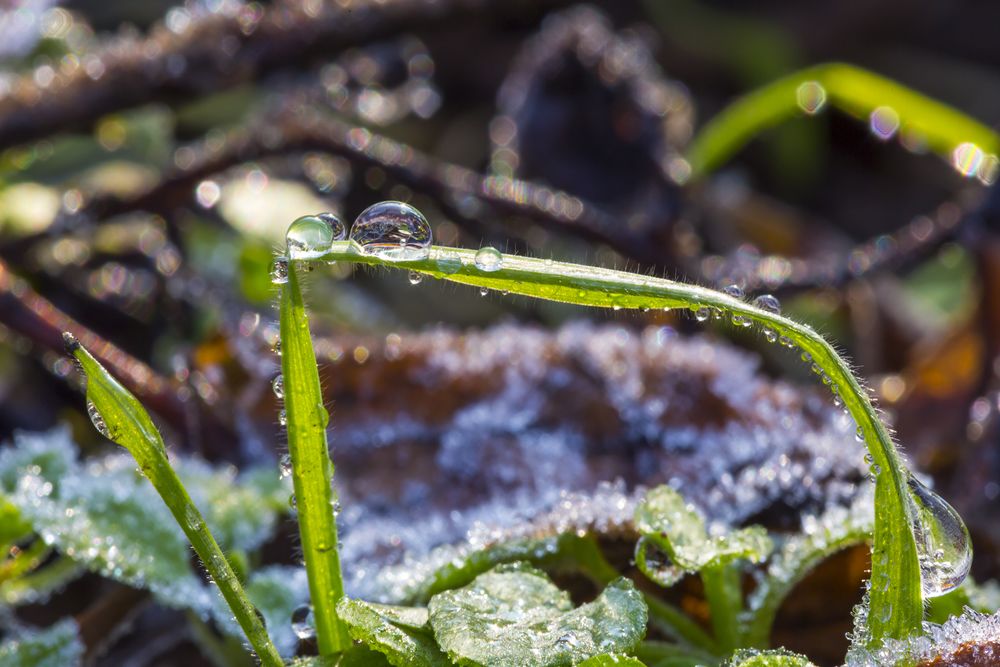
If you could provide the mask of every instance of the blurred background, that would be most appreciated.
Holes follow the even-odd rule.
[[[778,297],[786,314],[815,326],[856,362],[915,466],[931,474],[974,531],[977,575],[996,576],[1000,485],[1000,200],[992,193],[997,147],[961,137],[964,127],[939,114],[955,146],[941,151],[910,122],[910,108],[852,103],[880,93],[804,77],[762,125],[700,163],[701,132],[739,97],[817,63],[848,62],[906,86],[985,126],[986,142],[1000,117],[1000,6],[990,2],[812,1],[799,3],[660,0],[590,3],[502,0],[310,0],[165,2],[10,0],[0,3],[0,438],[68,421],[85,452],[104,446],[88,423],[74,367],[63,354],[60,331],[73,330],[150,408],[174,449],[233,464],[278,460],[284,441],[270,384],[277,370],[275,293],[267,269],[290,221],[301,215],[332,210],[348,223],[369,204],[386,199],[409,201],[430,219],[436,244],[501,250],[649,273]],[[568,354],[561,338],[537,338],[572,321],[609,322],[613,331],[663,327],[681,335],[706,330],[686,313],[601,312],[486,293],[427,280],[412,286],[404,273],[322,265],[306,281],[317,347],[337,426],[349,440],[361,427],[380,448],[411,436],[376,424],[431,421],[431,440],[458,423],[450,411],[471,385],[485,390],[474,360],[505,346],[535,350],[540,366]],[[762,358],[750,373],[820,388],[798,357],[754,334],[709,321],[712,341],[732,341]],[[459,351],[454,372],[434,385],[413,369],[451,345]],[[602,457],[638,437],[610,419]],[[731,373],[729,352],[703,360],[702,375]],[[507,327],[472,346],[464,336],[500,324]],[[547,395],[579,390],[583,370]],[[712,405],[694,404],[679,420],[714,411]],[[435,406],[414,398],[420,386],[433,388]],[[566,405],[554,405],[551,421],[574,418]]]

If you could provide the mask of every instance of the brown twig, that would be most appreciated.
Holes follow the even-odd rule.
[[[153,28],[147,37],[118,36],[96,52],[67,60],[41,83],[30,75],[13,82],[7,95],[0,97],[0,149],[35,140],[60,131],[85,128],[103,115],[154,101],[189,100],[256,79],[271,72],[342,51],[348,47],[404,31],[413,31],[443,21],[453,22],[467,16],[480,16],[485,12],[509,16],[538,13],[546,8],[540,3],[500,0],[481,2],[470,0],[358,0],[330,3],[289,0],[261,9],[259,4],[224,3],[221,11],[192,17],[171,29],[162,23]]]

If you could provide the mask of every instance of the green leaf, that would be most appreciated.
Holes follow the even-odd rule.
[[[686,503],[681,495],[668,486],[661,486],[649,491],[636,509],[634,520],[637,531],[642,535],[637,553],[637,560],[646,562],[644,572],[652,571],[644,546],[654,545],[668,555],[678,577],[685,572],[697,572],[707,567],[719,566],[736,559],[748,559],[754,562],[760,562],[766,558],[774,546],[763,527],[754,526],[709,537],[703,517],[692,505]]]
[[[78,637],[77,625],[72,619],[66,619],[44,630],[28,632],[14,639],[7,640],[0,645],[0,664],[4,667],[71,667],[82,663],[84,648]]]
[[[730,660],[725,663],[727,667],[816,667],[809,659],[804,656],[781,649],[761,651],[752,649],[746,649],[737,652]]]
[[[63,334],[67,347],[78,362],[87,379],[86,395],[88,411],[95,426],[102,434],[126,448],[133,457],[191,543],[218,590],[225,600],[262,664],[268,667],[281,665],[282,661],[261,620],[217,542],[208,529],[204,519],[171,465],[161,436],[140,402],[103,368],[100,363],[69,334]],[[132,525],[131,529],[139,532],[150,530],[151,526]],[[153,506],[162,506],[154,501]]]
[[[638,659],[630,656],[618,654],[603,654],[589,658],[578,664],[578,667],[646,667],[644,663]]]
[[[601,653],[630,651],[642,638],[646,630],[647,610],[642,597],[630,580],[622,578],[611,583],[596,600],[574,609],[568,595],[554,586],[542,572],[524,564],[500,565],[478,577],[466,587],[434,595],[429,604],[430,623],[439,644],[455,662],[465,665],[570,665]]]
[[[345,623],[352,638],[385,655],[390,664],[399,666],[432,667],[451,665],[450,661],[437,645],[428,622],[429,616],[427,609],[377,604],[343,597],[337,609],[340,618]]]

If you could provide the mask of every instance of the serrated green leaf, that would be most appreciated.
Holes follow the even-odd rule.
[[[726,662],[726,667],[816,667],[809,659],[804,656],[781,649],[761,651],[752,649],[746,649],[737,652],[730,660]]]
[[[378,604],[346,598],[342,598],[337,607],[339,617],[347,626],[352,639],[362,642],[372,649],[384,654],[390,663],[397,666],[434,667],[450,665],[450,661],[437,645],[430,627],[428,610],[424,608],[406,607]]]
[[[642,638],[646,630],[647,612],[645,602],[630,580],[620,578],[611,583],[596,600],[574,609],[568,595],[552,584],[542,572],[524,564],[500,565],[479,576],[469,586],[435,595],[429,602],[430,622],[439,645],[459,664],[510,666],[530,664],[539,666],[570,665],[601,653],[630,651]]]
[[[78,637],[77,625],[72,619],[66,619],[44,630],[26,633],[19,637],[5,641],[0,646],[0,664],[4,667],[70,667],[81,664],[84,648]]]
[[[652,544],[662,550],[670,559],[674,567],[684,572],[696,572],[711,566],[719,566],[736,559],[748,559],[756,563],[764,560],[772,550],[773,545],[765,530],[757,525],[709,537],[702,515],[677,492],[668,486],[661,486],[649,491],[636,509],[634,520],[636,528],[642,536],[641,546],[637,552],[644,558],[643,548]]]

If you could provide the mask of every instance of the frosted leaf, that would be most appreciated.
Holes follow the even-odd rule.
[[[304,568],[274,565],[262,568],[251,574],[245,585],[245,590],[249,599],[262,614],[265,620],[267,630],[280,654],[287,659],[294,654],[299,640],[294,632],[290,621],[293,611],[307,602],[309,598],[308,581]],[[212,612],[216,623],[229,634],[235,637],[242,637],[243,633],[233,618],[231,611],[219,595],[214,601]]]
[[[65,619],[48,628],[38,631],[29,631],[7,640],[0,644],[0,665],[7,667],[71,667],[82,664],[84,647],[78,636],[77,624],[71,619]]]
[[[401,666],[428,667],[444,666],[452,664],[438,646],[428,623],[429,617],[427,609],[423,608],[391,606],[344,598],[337,605],[338,616],[345,623],[352,638],[385,655],[390,664]]]
[[[647,612],[645,602],[630,580],[621,578],[611,583],[594,601],[574,609],[567,593],[554,586],[542,572],[522,564],[500,566],[478,577],[466,587],[441,593],[431,598],[429,605],[430,623],[439,644],[454,661],[474,665],[518,666],[526,664],[543,665],[570,665],[601,653],[630,651],[642,638],[646,631]]]
[[[648,492],[636,510],[634,519],[636,528],[641,535],[664,551],[675,565],[689,572],[696,572],[706,567],[718,565],[734,559],[748,559],[754,562],[761,562],[770,552],[773,546],[765,530],[758,525],[710,536],[701,513],[686,501],[678,492],[667,486],[660,486]]]
[[[725,664],[725,667],[816,667],[811,661],[804,656],[781,649],[763,651],[751,649],[738,650]]]

